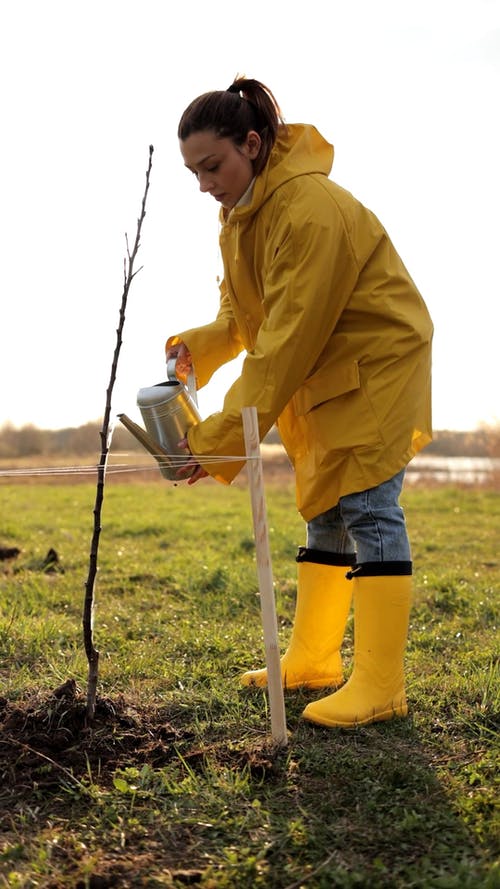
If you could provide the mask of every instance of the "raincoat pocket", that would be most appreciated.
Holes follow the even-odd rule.
[[[323,403],[360,387],[360,379],[358,361],[338,365],[337,367],[330,365],[324,366],[306,381],[295,394],[294,399],[295,413],[299,416],[305,415],[313,408]]]
[[[362,381],[358,361],[336,365],[332,364],[323,368],[307,380],[294,395],[294,409],[297,416],[305,419],[309,451],[316,451],[322,463],[326,454],[332,451],[379,447],[383,446],[384,442],[377,419]]]

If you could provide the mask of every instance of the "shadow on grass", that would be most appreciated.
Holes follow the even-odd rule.
[[[0,824],[4,838],[0,862],[29,871],[36,848],[49,842],[52,824],[68,823],[67,836],[58,840],[59,859],[50,863],[51,880],[42,885],[58,887],[70,875],[74,887],[143,886],[268,887],[279,889],[350,887],[442,887],[466,889],[495,886],[494,852],[487,834],[480,844],[438,776],[439,746],[426,749],[412,718],[345,731],[317,728],[299,719],[302,708],[318,694],[304,691],[286,696],[290,740],[287,748],[277,748],[255,723],[255,715],[262,712],[263,694],[242,692],[239,723],[228,724],[224,705],[211,709],[212,723],[192,728],[193,711],[177,705],[140,709],[125,700],[99,700],[94,728],[84,728],[84,699],[71,681],[46,698],[35,698],[22,706],[2,700],[0,710]],[[94,846],[91,864],[87,853],[90,831]]]
[[[305,693],[293,702],[287,700],[288,720],[296,725],[290,749],[275,823],[283,825],[283,811],[287,811],[292,828],[287,835],[289,849],[294,848],[294,872],[302,870],[304,880],[310,876],[313,887],[370,887],[476,887],[497,886],[493,872],[494,850],[482,845],[464,821],[438,775],[435,760],[440,758],[437,752],[424,748],[419,731],[411,718],[348,730],[335,730],[312,726],[299,720],[303,705],[318,697],[317,693]],[[283,862],[278,856],[270,885],[288,887],[302,884],[282,877]]]

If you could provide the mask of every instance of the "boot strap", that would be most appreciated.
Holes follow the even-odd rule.
[[[309,548],[302,546],[297,550],[296,562],[309,562],[317,564],[352,567],[356,566],[356,553],[350,554],[338,553]]]
[[[377,576],[407,576],[412,575],[412,561],[386,561],[384,562],[367,562],[358,564],[350,571],[346,575],[347,579],[351,579],[360,577]]]

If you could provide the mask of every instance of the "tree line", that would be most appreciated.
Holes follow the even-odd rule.
[[[59,455],[87,456],[101,452],[101,441],[100,437],[101,421],[87,423],[81,426],[51,430],[41,429],[30,423],[18,428],[7,422],[0,429],[0,459],[9,459],[27,457],[47,457]],[[433,442],[425,449],[428,455],[445,456],[484,457],[500,456],[500,424],[496,426],[485,426],[473,431],[461,431],[441,430],[435,431]],[[139,452],[143,448],[130,433],[118,423],[113,433],[112,450]],[[278,430],[274,426],[265,439],[266,443],[280,443]]]
[[[4,424],[0,429],[0,459],[5,459],[27,457],[46,457],[64,455],[72,455],[78,457],[101,453],[101,444],[100,431],[103,425],[99,422],[89,422],[79,427],[71,427],[52,430],[41,429],[31,424],[16,428],[10,423]],[[114,450],[141,451],[141,446],[127,430],[118,423],[113,433],[112,446]]]

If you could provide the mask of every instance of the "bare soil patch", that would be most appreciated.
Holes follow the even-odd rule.
[[[182,759],[194,768],[205,762],[207,756],[215,757],[220,765],[238,768],[247,767],[261,779],[274,768],[276,752],[268,743],[249,749],[234,749],[229,745],[199,744],[190,730],[172,725],[166,708],[150,706],[141,708],[123,698],[97,698],[94,722],[89,726],[86,721],[86,698],[71,679],[47,695],[36,694],[33,698],[21,704],[0,698],[0,782],[5,789],[0,798],[0,816],[10,808],[4,792],[18,803],[24,797],[31,794],[34,786],[49,793],[62,784],[88,782],[89,774],[99,775],[99,784],[105,786],[110,783],[117,769],[147,764],[156,769],[176,759],[180,762],[178,750],[182,749]]]

